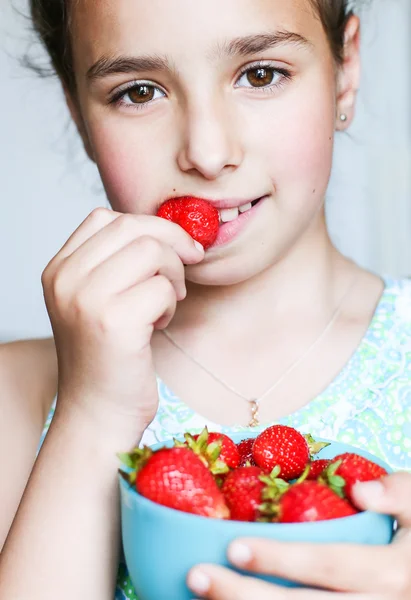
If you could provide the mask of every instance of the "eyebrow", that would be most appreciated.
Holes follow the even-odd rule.
[[[105,56],[101,57],[87,72],[87,79],[91,82],[111,75],[145,71],[155,72],[162,71],[171,71],[175,70],[167,57],[157,55],[155,56],[139,56],[141,57],[125,56],[113,57]]]
[[[230,41],[218,45],[217,50],[217,55],[225,55],[231,57],[239,56],[244,57],[253,54],[263,52],[281,45],[293,45],[308,48],[312,48],[312,43],[305,37],[297,33],[283,30],[236,38]]]
[[[281,45],[290,44],[307,48],[311,48],[312,44],[303,36],[297,33],[283,30],[270,33],[265,33],[240,37],[218,44],[211,56],[216,57],[226,56],[231,57],[244,57],[271,49]],[[146,71],[155,72],[163,71],[176,72],[175,68],[166,56],[156,55],[137,56],[102,56],[87,72],[87,79],[91,82],[112,75]]]

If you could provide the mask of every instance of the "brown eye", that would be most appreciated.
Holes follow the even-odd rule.
[[[155,89],[153,86],[145,85],[139,85],[129,90],[126,94],[130,100],[134,104],[141,104],[149,102],[154,99],[155,93]]]
[[[249,70],[246,74],[247,80],[252,87],[266,87],[272,84],[274,80],[275,76],[274,69],[265,67],[260,67]]]

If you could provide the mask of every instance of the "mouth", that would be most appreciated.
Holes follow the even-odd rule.
[[[241,215],[246,213],[256,206],[261,201],[265,199],[269,195],[265,194],[253,200],[242,200],[238,198],[224,199],[221,200],[217,199],[202,198],[195,196],[189,195],[170,197],[163,203],[188,199],[193,200],[200,199],[207,202],[217,210],[219,214],[220,225],[236,220]]]
[[[244,204],[234,207],[228,208],[224,208],[218,209],[217,207],[220,217],[220,224],[227,223],[233,221],[238,218],[240,214],[244,214],[250,210],[260,202],[265,196],[262,196],[253,201],[250,201]]]

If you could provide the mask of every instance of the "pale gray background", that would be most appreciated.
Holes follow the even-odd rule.
[[[18,63],[30,40],[29,23],[12,9],[12,5],[25,13],[25,0],[0,0],[0,174],[2,207],[0,222],[0,270],[2,284],[0,298],[0,339],[47,335],[50,329],[43,303],[40,279],[43,268],[75,228],[95,206],[106,204],[95,168],[87,161],[69,120],[58,82],[40,80],[23,69]],[[411,0],[366,0],[372,4],[364,13],[363,32],[364,73],[357,120],[349,136],[339,136],[333,177],[329,197],[329,220],[334,239],[343,250],[362,264],[382,274],[400,275],[411,274],[411,93],[411,47]]]

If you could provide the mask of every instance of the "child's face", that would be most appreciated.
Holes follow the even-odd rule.
[[[307,237],[322,217],[322,205],[330,174],[336,114],[336,78],[335,65],[321,24],[315,16],[308,0],[111,0],[80,0],[74,14],[74,53],[80,111],[87,145],[99,168],[110,201],[114,209],[123,212],[154,214],[161,203],[170,197],[192,195],[216,201],[228,200],[237,205],[263,198],[246,218],[234,223],[226,235],[226,243],[210,250],[203,264],[189,269],[188,278],[199,283],[226,284],[242,281],[264,270]]]

